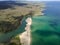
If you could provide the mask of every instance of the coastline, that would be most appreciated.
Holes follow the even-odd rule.
[[[30,27],[32,24],[32,19],[33,18],[29,17],[25,20],[27,23],[25,28],[25,32],[21,33],[19,36],[21,45],[30,45],[31,43],[31,37],[32,39],[31,34],[31,27]],[[31,15],[36,16],[40,16],[38,15],[42,16],[45,14],[41,12],[45,10],[46,9],[41,9],[40,12],[34,12],[36,13],[31,12],[34,14]]]
[[[30,27],[32,23],[32,20],[29,16],[26,20],[27,23],[25,28],[25,32],[23,32],[23,33],[19,35],[21,45],[30,45],[31,41],[31,31]]]
[[[43,11],[43,7],[41,9],[40,8],[41,5],[38,5],[38,8],[37,5],[35,5],[33,4],[33,5],[31,5],[30,4],[26,6],[21,7],[21,6],[18,6],[14,10],[6,9],[6,10],[2,10],[0,11],[1,12],[1,16],[0,17],[2,17],[4,15],[4,18],[0,18],[3,19],[3,21],[6,21],[7,20],[7,22],[10,22],[11,24],[14,24],[14,26],[12,27],[13,28],[14,26],[20,26],[20,23],[22,19],[20,19],[21,17],[20,17],[22,14],[23,16],[27,16],[32,14],[32,16],[35,16],[36,15],[36,16],[39,16],[39,15],[42,16],[44,14],[42,12]],[[26,40],[22,42],[25,43],[26,45],[30,45],[31,42],[31,32],[30,31],[31,31],[30,27],[32,23],[32,18],[31,19],[28,19],[28,18],[30,18],[29,16],[26,20],[28,19],[28,21],[26,21],[27,23],[25,28],[25,32],[21,33],[18,35],[20,39],[20,40],[22,39],[22,37],[24,37],[25,36],[26,38],[25,38]],[[8,15],[8,17],[5,16]],[[8,11],[8,13],[6,13]],[[4,13],[2,13],[2,12],[4,12]],[[24,13],[25,11],[26,13]],[[16,29],[18,31],[18,29]],[[20,29],[22,31],[22,29]],[[13,30],[11,32],[15,30]],[[27,40],[27,38],[29,39]],[[23,10],[23,11],[20,11]],[[6,29],[8,31],[7,29],[9,28]],[[24,35],[24,36],[21,35]],[[13,36],[10,36],[13,37]],[[28,41],[28,44],[27,44]],[[20,9],[22,9],[20,10]],[[3,11],[1,12],[1,11]],[[22,12],[20,13],[20,12]],[[4,14],[2,15],[2,14]],[[29,20],[31,20],[29,21]],[[10,34],[11,35],[11,33]],[[27,34],[27,33],[29,33]],[[20,42],[21,43],[21,41]],[[12,11],[12,12],[11,12]],[[15,13],[16,12],[16,13]],[[1,20],[0,20],[1,21]],[[10,20],[11,20],[11,21]],[[31,23],[30,22],[31,22]],[[4,23],[5,24],[5,23]],[[16,24],[15,24],[16,23]],[[18,24],[18,25],[17,24]],[[24,26],[24,25],[23,25]],[[7,32],[6,32],[7,33]],[[9,33],[9,32],[8,32]],[[18,34],[18,33],[17,33]],[[14,35],[14,34],[13,34]],[[8,37],[7,37],[8,38]],[[23,38],[24,39],[24,38]]]

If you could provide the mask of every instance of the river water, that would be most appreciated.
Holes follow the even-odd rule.
[[[31,28],[32,32],[31,30],[32,38],[32,40],[31,45],[60,45],[60,2],[56,1],[58,2],[44,2],[46,5],[45,9],[47,9],[42,12],[45,13],[43,16],[35,16],[31,19],[34,19],[32,20],[33,22]]]

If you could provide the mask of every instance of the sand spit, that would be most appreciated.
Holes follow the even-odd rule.
[[[21,45],[30,45],[31,41],[31,32],[29,31],[31,31],[30,27],[32,23],[32,20],[29,16],[26,20],[27,23],[25,29],[26,31],[19,35]]]

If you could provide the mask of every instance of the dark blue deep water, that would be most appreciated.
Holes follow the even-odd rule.
[[[31,19],[33,19],[32,27],[31,25],[32,30],[31,28],[32,32],[31,30],[32,34],[32,41],[31,45],[60,45],[60,2],[56,1],[58,2],[44,2],[46,6],[45,9],[47,9],[42,12],[45,13],[43,16],[35,16]]]

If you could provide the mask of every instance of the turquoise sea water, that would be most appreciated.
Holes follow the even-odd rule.
[[[33,19],[32,27],[31,25],[32,30],[31,28],[32,32],[31,30],[32,36],[32,41],[31,45],[60,45],[60,2],[45,2],[46,4],[45,10],[46,8],[46,10],[42,12],[45,13],[43,16],[35,16],[31,19]]]

